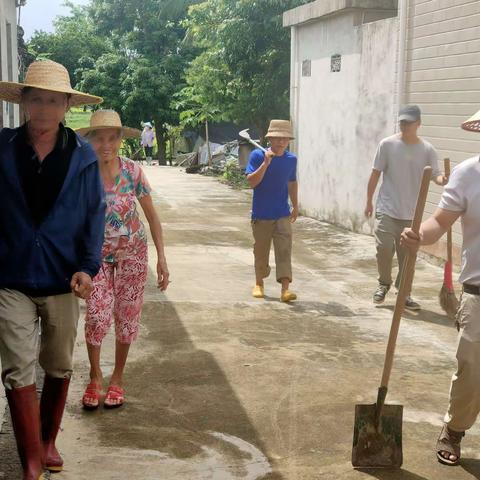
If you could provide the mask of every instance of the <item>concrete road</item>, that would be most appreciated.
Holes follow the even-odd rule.
[[[186,174],[177,168],[144,167],[156,192],[155,202],[164,225],[172,284],[165,295],[154,289],[155,254],[151,247],[151,272],[139,340],[133,345],[126,373],[127,404],[120,410],[81,411],[80,399],[88,378],[88,362],[81,328],[76,351],[76,372],[59,443],[67,468],[54,478],[61,480],[134,478],[144,480],[256,480],[370,479],[443,480],[480,478],[479,430],[476,426],[465,438],[462,466],[454,468],[443,467],[435,460],[434,447],[447,403],[450,378],[454,368],[456,331],[440,310],[436,298],[442,282],[442,269],[419,261],[414,294],[424,307],[419,314],[407,314],[401,328],[388,402],[404,404],[404,469],[397,471],[353,471],[350,460],[355,403],[374,403],[395,297],[391,292],[385,305],[376,309],[370,302],[376,279],[373,238],[356,235],[310,219],[300,218],[295,226],[294,263],[294,288],[300,299],[291,306],[278,302],[279,288],[273,277],[266,284],[267,299],[257,300],[250,297],[253,275],[249,213],[250,193],[233,190],[211,178]],[[106,376],[112,370],[114,338],[111,334],[105,342],[103,360]]]

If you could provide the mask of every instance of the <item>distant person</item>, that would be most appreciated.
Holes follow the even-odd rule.
[[[0,165],[0,332],[0,351],[2,375],[25,480],[43,479],[43,465],[48,471],[57,472],[63,470],[63,461],[55,445],[65,406],[73,367],[73,354],[79,317],[78,298],[88,299],[93,288],[92,279],[100,268],[105,219],[105,200],[96,154],[87,142],[61,123],[71,106],[100,103],[102,98],[72,90],[67,70],[60,64],[46,60],[32,63],[28,69],[24,83],[0,82],[0,100],[22,104],[26,122],[17,129],[4,128],[0,132],[0,150],[2,154]],[[37,358],[46,375],[39,405],[37,397],[36,373]],[[2,452],[4,460],[8,453]]]
[[[400,126],[400,133],[383,139],[378,146],[367,188],[367,200],[365,208],[365,215],[368,219],[374,214],[373,197],[381,175],[382,181],[375,209],[375,226],[374,231],[376,244],[378,276],[378,285],[373,295],[373,304],[382,304],[392,284],[392,263],[395,250],[398,258],[398,272],[395,283],[396,289],[400,286],[402,269],[406,258],[405,249],[400,246],[400,237],[403,230],[411,225],[424,168],[428,166],[432,166],[432,180],[439,185],[446,184],[446,178],[439,170],[437,153],[432,145],[418,136],[417,132],[421,124],[421,109],[413,104],[400,109],[398,119]],[[415,311],[421,309],[420,304],[414,300],[408,291],[405,308]]]
[[[118,155],[122,139],[138,137],[141,131],[123,126],[119,114],[111,110],[99,110],[92,115],[89,127],[80,129],[79,133],[86,136],[96,152],[107,201],[105,236],[102,252],[102,265],[98,274],[93,280],[93,292],[87,303],[87,313],[85,323],[85,333],[90,364],[90,381],[83,396],[83,406],[88,409],[96,409],[99,405],[103,388],[103,375],[100,365],[100,355],[102,342],[114,320],[116,337],[115,365],[104,400],[104,406],[108,408],[120,407],[125,401],[123,374],[131,343],[137,338],[148,271],[147,244],[147,235],[137,209],[137,200],[140,205],[148,222],[157,253],[156,271],[158,288],[165,292],[169,282],[169,274],[165,256],[161,224],[152,201],[150,186],[140,166],[132,160]]]
[[[149,122],[145,122],[143,130],[141,134],[141,145],[144,149],[145,157],[147,165],[151,165],[153,154],[153,150],[155,138],[155,133],[152,124]]]
[[[296,174],[297,166],[297,157],[287,150],[289,143],[293,138],[292,127],[288,120],[272,120],[266,136],[271,146],[266,153],[259,149],[252,150],[246,170],[247,179],[253,190],[253,198],[251,220],[252,229],[254,240],[254,255],[256,283],[252,293],[254,298],[265,298],[264,279],[270,275],[269,257],[272,240],[274,246],[277,282],[281,284],[280,301],[285,302],[296,300],[297,295],[288,289],[292,279],[292,264],[291,260],[292,248],[292,223],[296,221],[298,214],[298,187]],[[293,206],[290,210],[289,198]]]

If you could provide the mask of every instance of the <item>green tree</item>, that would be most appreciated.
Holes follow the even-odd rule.
[[[207,0],[190,8],[187,24],[189,31],[188,37],[194,46],[204,50],[193,62],[187,72],[186,78],[189,86],[198,86],[203,99],[214,109],[222,110],[229,120],[239,123],[247,123],[255,125],[261,133],[265,131],[270,118],[289,118],[290,45],[290,32],[282,26],[282,13],[309,0]],[[205,86],[209,84],[216,87],[210,91]]]
[[[172,98],[185,85],[184,72],[189,62],[194,58],[195,49],[183,42],[185,35],[185,28],[183,22],[186,17],[188,7],[196,2],[189,0],[144,0],[140,3],[136,0],[92,0],[88,9],[98,35],[109,35],[116,50],[115,54],[119,59],[116,65],[126,60],[128,64],[117,77],[117,84],[113,84],[107,77],[86,71],[82,72],[82,86],[90,85],[92,93],[103,94],[105,104],[120,111],[125,121],[132,125],[137,125],[143,120],[151,120],[155,121],[159,159],[163,163],[165,158],[167,125],[178,124],[179,114],[172,104]],[[97,61],[94,69],[101,72],[104,67],[105,58],[101,57]]]
[[[48,33],[40,30],[35,32],[28,43],[28,50],[34,59],[39,57],[44,58],[49,58],[64,65],[69,72],[73,84],[75,85],[79,79],[75,74],[79,66],[79,60],[83,58],[90,58],[95,60],[107,52],[112,50],[112,45],[107,36],[98,36],[87,6],[74,5],[70,0],[64,4],[70,8],[70,14],[66,16],[58,16],[54,22],[54,33]]]

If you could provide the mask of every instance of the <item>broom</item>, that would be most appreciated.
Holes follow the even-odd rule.
[[[450,227],[447,232],[447,260],[444,266],[444,279],[442,287],[439,294],[439,300],[441,308],[444,310],[449,318],[454,319],[458,308],[458,300],[455,294],[453,283],[453,273],[452,250],[452,230]],[[445,175],[448,179],[450,175],[450,158],[444,158],[444,167]]]

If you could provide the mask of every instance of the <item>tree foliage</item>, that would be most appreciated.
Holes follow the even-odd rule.
[[[137,127],[141,121],[154,120],[156,125],[157,141],[163,156],[168,126],[180,125],[195,125],[208,121],[226,120],[256,126],[259,131],[264,131],[271,118],[289,118],[289,94],[290,48],[289,31],[282,26],[282,13],[308,0],[91,0],[87,6],[76,6],[69,2],[70,14],[56,18],[54,33],[36,31],[27,46],[33,58],[46,57],[62,63],[69,70],[73,84],[87,92],[103,96],[103,107],[119,110],[125,123]]]
[[[223,116],[234,122],[255,125],[260,131],[264,131],[270,118],[289,118],[290,38],[289,31],[282,26],[282,14],[287,10],[307,2],[306,0],[207,0],[190,8],[187,23],[189,31],[188,39],[202,51],[191,64],[186,73],[186,79],[190,89],[184,89],[181,96],[185,104],[195,99],[215,111],[221,111]]]

